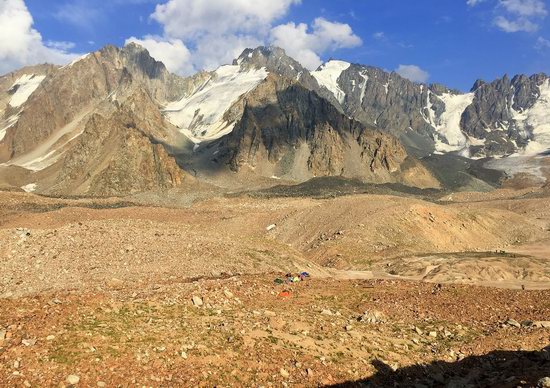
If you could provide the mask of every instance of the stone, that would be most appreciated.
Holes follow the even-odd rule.
[[[183,350],[180,354],[180,355],[183,359],[187,359],[188,357],[187,353],[184,351]]]
[[[269,225],[267,228],[266,226],[266,231],[270,231],[275,229],[276,228],[276,224],[273,224]]]
[[[232,299],[234,296],[235,295],[228,290],[226,288],[223,292],[226,297],[230,299]]]
[[[533,321],[533,326],[537,328],[550,328],[550,321],[535,321],[534,323]],[[0,338],[1,340],[1,336],[0,334]]]
[[[264,313],[265,316],[274,317],[277,315],[275,312],[267,310],[265,310]]]
[[[538,381],[537,386],[539,388],[550,388],[550,377],[545,377],[543,378],[542,378]]]
[[[313,376],[313,372],[312,369],[308,368],[307,367],[306,374],[307,372],[307,376],[311,377]]]
[[[46,340],[48,341],[52,341],[56,338],[55,337],[54,335],[50,335],[46,337]]]
[[[16,230],[16,234],[23,240],[31,236],[31,232],[29,229],[23,228],[17,228]]]
[[[74,375],[72,374],[68,376],[67,375],[66,382],[71,385],[75,385],[79,383],[80,379],[80,378],[78,375]]]
[[[197,307],[199,307],[203,306],[203,301],[201,297],[197,296],[193,296],[192,299],[193,304]]]
[[[289,372],[282,368],[281,367],[280,372],[281,376],[285,378],[291,377],[290,376]]]
[[[437,338],[437,332],[435,331],[430,331],[429,334],[430,337]]]
[[[325,309],[321,311],[321,314],[324,315],[332,316],[333,314],[330,310],[326,309]]]
[[[23,345],[26,346],[31,346],[35,345],[37,341],[35,340],[37,339],[23,339],[22,342]]]
[[[349,332],[349,331],[353,330],[353,326],[351,325],[347,325],[346,327],[345,325],[345,330]]]
[[[107,386],[107,384],[106,383],[102,381],[98,381],[97,383],[97,387],[103,388]]]
[[[362,322],[373,324],[381,323],[385,321],[385,319],[384,314],[378,311],[367,311],[358,319]]]
[[[415,326],[414,328],[415,332],[419,335],[423,335],[423,331],[419,328]]]
[[[517,321],[513,319],[510,319],[506,321],[506,325],[514,327],[519,328],[521,327],[521,324]]]

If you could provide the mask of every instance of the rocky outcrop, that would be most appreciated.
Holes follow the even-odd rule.
[[[475,91],[475,97],[472,104],[463,113],[461,121],[461,127],[464,132],[476,138],[484,140],[484,152],[489,155],[505,155],[514,153],[520,148],[524,148],[532,138],[531,128],[526,128],[517,121],[518,114],[533,107],[540,97],[540,86],[549,78],[543,74],[539,74],[529,77],[522,75],[517,75],[511,80],[507,75],[490,83],[482,83],[478,82],[474,85]]]
[[[261,46],[254,49],[246,49],[232,64],[239,65],[244,71],[254,69],[265,68],[269,73],[276,74],[284,78],[298,81],[305,87],[316,92],[321,96],[329,101],[339,109],[341,109],[337,101],[332,93],[318,83],[316,79],[312,76],[310,71],[305,68],[297,61],[286,54],[285,50],[275,46],[267,47]]]
[[[148,114],[152,103],[144,91],[139,91],[108,118],[96,113],[92,115],[88,121],[82,134],[59,163],[59,169],[53,186],[46,192],[58,194],[72,194],[102,196],[122,195],[151,190],[166,189],[181,186],[188,177],[158,141],[159,137],[164,136],[159,131],[162,118],[159,113]]]
[[[340,176],[357,178],[376,183],[397,182],[415,185],[414,179],[405,178],[407,168],[415,168],[431,176],[417,161],[410,157],[395,137],[377,131],[345,116],[331,103],[297,81],[271,74],[263,83],[245,97],[242,102],[244,108],[242,117],[230,134],[203,151],[212,154],[212,159],[221,165],[227,163],[233,171],[252,169],[255,173],[266,177],[277,176],[288,179],[301,181],[318,176]],[[437,182],[433,177],[422,182],[422,186],[437,187]]]
[[[110,98],[124,96],[137,85],[146,89],[155,100],[164,101],[175,98],[186,88],[189,82],[169,73],[163,64],[152,59],[146,50],[132,43],[122,49],[109,45],[97,52],[89,54],[69,65],[63,67],[48,75],[37,90],[32,94],[22,110],[16,124],[9,129],[6,138],[0,145],[0,156],[4,155],[2,162],[31,151],[57,131],[70,123],[85,112],[95,110],[99,104]]]

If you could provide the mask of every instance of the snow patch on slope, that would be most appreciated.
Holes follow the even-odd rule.
[[[63,155],[67,145],[82,134],[85,128],[83,120],[91,111],[91,109],[83,112],[72,121],[52,134],[47,140],[31,151],[23,155],[18,156],[5,163],[1,164],[0,166],[19,166],[34,172],[40,171],[49,167],[58,161]]]
[[[19,119],[19,115],[14,115],[12,116],[6,120],[7,125],[4,128],[0,129],[0,141],[2,141],[6,134],[8,129],[17,123],[18,119]]]
[[[362,71],[364,72],[360,72],[360,76],[363,78],[364,82],[361,83],[360,88],[361,90],[360,103],[363,104],[364,99],[366,92],[367,84],[369,79],[368,75],[366,71]]]
[[[33,74],[27,74],[22,76],[11,86],[10,91],[15,90],[15,92],[12,96],[10,100],[9,105],[16,108],[24,104],[32,94],[39,86],[46,77],[47,76],[36,76]]]
[[[32,192],[36,191],[37,185],[36,183],[32,183],[21,187],[24,191],[28,193],[32,193]]]
[[[548,79],[539,87],[540,95],[533,107],[522,112],[512,110],[514,119],[520,128],[531,133],[532,139],[526,147],[523,154],[528,155],[535,155],[550,149],[550,79]]]
[[[427,100],[425,109],[420,112],[425,121],[429,124],[433,126],[435,126],[435,113],[433,109],[433,104],[431,101],[431,97],[432,93],[428,88],[427,93]],[[423,90],[423,85],[421,85],[421,93]],[[427,111],[428,115],[426,117],[425,111]]]
[[[326,87],[336,98],[342,105],[345,99],[345,93],[341,89],[338,84],[338,80],[342,73],[349,68],[352,64],[342,61],[333,60],[324,64],[317,70],[311,73],[316,79],[319,84]]]
[[[457,94],[445,93],[438,97],[445,103],[445,110],[441,115],[435,127],[438,133],[438,138],[435,145],[437,151],[442,152],[448,152],[462,150],[468,146],[468,139],[461,130],[460,123],[462,115],[467,107],[472,104],[474,97],[474,93],[462,94]]]
[[[180,129],[180,131],[197,144],[203,141],[217,139],[229,133],[233,130],[235,123],[230,123],[224,120],[224,114],[241,96],[251,91],[267,77],[268,73],[265,68],[247,71],[241,71],[240,66],[234,65],[226,65],[217,69],[210,80],[190,96],[185,97],[178,101],[168,104],[164,111],[168,120]]]

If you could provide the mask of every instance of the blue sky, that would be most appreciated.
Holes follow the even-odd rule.
[[[492,80],[505,74],[550,72],[550,7],[545,0],[342,0],[335,1],[309,0],[101,0],[0,0],[0,7],[20,7],[23,3],[32,19],[30,30],[40,33],[41,41],[32,43],[44,46],[31,51],[41,54],[23,56],[6,49],[2,52],[4,42],[0,38],[0,58],[12,66],[42,59],[59,62],[109,44],[123,45],[131,38],[145,46],[172,70],[182,74],[189,74],[203,67],[211,68],[228,61],[245,46],[259,44],[278,44],[311,69],[330,57],[381,67],[388,70],[402,69],[404,75],[414,80],[441,83],[463,90],[468,90],[477,78]],[[21,28],[18,23],[11,30]]]

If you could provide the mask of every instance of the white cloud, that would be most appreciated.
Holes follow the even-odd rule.
[[[187,47],[178,39],[165,40],[152,36],[147,36],[143,39],[139,39],[132,37],[126,40],[126,44],[133,42],[142,46],[148,50],[152,57],[157,58],[162,58],[162,61],[170,71],[180,74],[189,74],[193,72],[193,68],[191,64],[191,53]]]
[[[202,69],[216,69],[219,65],[232,63],[233,59],[237,58],[242,52],[246,48],[259,46],[265,43],[261,38],[250,35],[237,35],[229,34],[218,36],[210,36],[199,40],[193,53],[195,68],[199,70]]]
[[[502,16],[497,16],[494,20],[494,24],[503,31],[508,33],[521,32],[533,32],[538,30],[539,26],[535,23],[526,18],[519,18],[512,20],[506,17]]]
[[[544,0],[498,0],[494,8],[494,12],[493,25],[505,32],[509,33],[522,32],[535,32],[540,28],[539,24],[541,20],[545,19],[548,14]],[[467,0],[467,5],[472,7],[487,0]]]
[[[0,0],[0,73],[3,74],[23,66],[28,65],[47,62],[58,64],[63,64],[69,62],[79,56],[68,52],[66,47],[59,43],[51,42],[49,46],[43,42],[41,34],[33,28],[33,19],[23,0]]]
[[[73,42],[63,41],[55,41],[49,40],[44,43],[47,47],[59,50],[67,51],[73,49],[77,45]]]
[[[544,17],[548,14],[544,2],[541,0],[500,0],[500,5],[504,8],[510,13],[525,17]]]
[[[157,6],[150,18],[163,26],[163,37],[146,37],[142,39],[131,38],[135,41],[145,41],[144,46],[158,48],[162,42],[169,43],[166,53],[162,50],[150,51],[155,58],[164,62],[170,70],[184,75],[202,69],[211,70],[222,64],[229,63],[242,52],[245,48],[268,44],[278,45],[285,49],[308,67],[315,67],[321,62],[320,56],[326,52],[341,48],[358,46],[362,41],[353,33],[350,25],[332,22],[322,18],[316,18],[312,25],[290,23],[274,27],[276,21],[287,14],[291,6],[300,4],[302,0],[171,0]],[[185,48],[191,54],[186,56],[187,64],[170,57],[175,48],[181,51]]]
[[[271,32],[270,40],[273,45],[284,48],[288,54],[300,62],[307,68],[314,69],[318,67],[322,62],[319,56],[326,52],[335,50],[341,48],[347,48],[359,46],[362,43],[360,38],[354,34],[350,26],[346,24],[331,22],[323,18],[316,18],[312,27],[312,31],[308,33],[309,27],[303,23],[297,25],[292,22],[274,27]]]
[[[543,0],[499,0],[495,9],[496,15],[493,21],[494,25],[503,31],[508,33],[523,32],[533,32],[538,30],[540,21],[546,18],[547,14],[546,6]]]
[[[292,5],[301,3],[301,0],[208,0],[169,0],[165,3],[157,5],[151,19],[159,23],[163,28],[163,36],[154,38],[146,37],[145,41],[151,47],[158,47],[164,42],[176,47],[181,51],[183,47],[191,54],[186,56],[187,63],[176,63],[169,57],[174,48],[165,53],[161,50],[156,50],[154,57],[164,62],[170,70],[185,75],[201,69],[211,70],[222,64],[229,63],[247,47],[253,47],[264,44],[274,21],[286,14]]]
[[[272,22],[286,14],[291,5],[301,3],[301,0],[229,0],[169,0],[166,4],[158,5],[155,11],[151,17],[164,26],[165,33],[168,37],[184,39],[200,37],[206,35],[222,35],[236,33],[255,33],[262,30],[268,29]]]
[[[396,73],[403,77],[408,79],[413,82],[418,82],[423,83],[428,80],[430,76],[428,72],[415,65],[399,65],[397,69],[396,68]]]
[[[535,45],[535,48],[539,50],[545,50],[550,49],[550,40],[543,37],[538,37],[537,41]]]

